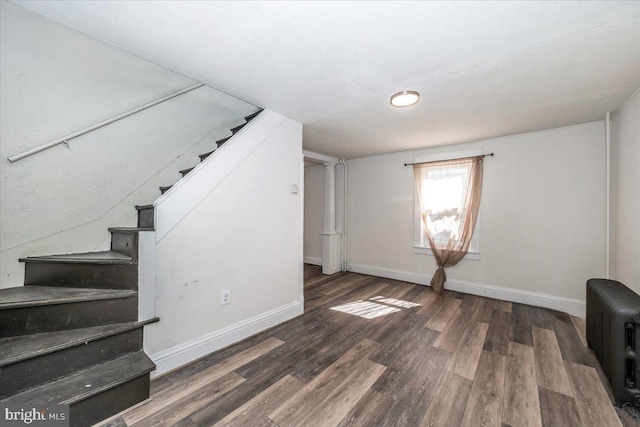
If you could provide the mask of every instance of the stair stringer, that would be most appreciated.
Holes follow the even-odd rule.
[[[302,125],[279,114],[266,110],[155,202],[157,314],[164,322],[148,327],[145,337],[145,348],[157,366],[157,376],[303,313],[302,292],[302,229],[301,225],[303,198]],[[220,305],[220,295],[224,289],[231,291],[231,305]]]
[[[273,132],[288,119],[284,116],[269,110],[264,110],[227,143],[220,147],[154,202],[156,243],[160,241],[202,200],[222,182],[245,159],[267,139],[269,135]]]

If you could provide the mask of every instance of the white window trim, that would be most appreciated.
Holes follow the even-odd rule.
[[[428,243],[421,245],[422,238],[421,234],[422,230],[422,221],[420,213],[420,207],[414,185],[414,237],[413,252],[417,254],[434,256]],[[461,151],[432,154],[424,156],[415,157],[413,161],[415,163],[428,162],[446,160],[452,160],[461,158],[478,156],[483,154],[482,149],[474,149]],[[479,212],[476,226],[472,238],[469,250],[463,259],[480,261],[480,222],[481,212]]]

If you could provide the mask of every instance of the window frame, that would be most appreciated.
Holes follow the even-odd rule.
[[[415,182],[414,185],[414,233],[413,252],[417,254],[434,256],[428,242],[423,239],[424,234],[419,201],[416,193]],[[482,155],[483,153],[482,149],[472,149],[462,151],[438,153],[415,157],[413,162],[417,163],[438,161],[451,160]],[[480,206],[476,225],[468,251],[463,259],[480,261],[480,229],[482,206]]]

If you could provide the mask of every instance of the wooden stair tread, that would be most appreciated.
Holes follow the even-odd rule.
[[[105,264],[131,264],[133,260],[129,256],[113,251],[102,251],[100,252],[94,252],[71,254],[61,254],[32,257],[22,258],[18,260],[21,262],[48,262],[71,263]]]
[[[78,345],[83,345],[96,340],[120,333],[135,329],[154,322],[158,321],[158,317],[150,320],[141,322],[129,322],[96,326],[92,327],[60,331],[48,332],[2,338],[0,340],[0,367],[47,354]]]
[[[245,126],[249,123],[247,122],[246,122],[231,129],[232,135],[234,135]]]
[[[232,136],[228,136],[228,137],[221,139],[217,141],[216,140],[216,145],[219,147],[228,141]]]
[[[195,166],[193,167],[187,168],[179,171],[180,175],[181,173],[183,177],[184,176],[190,172],[195,168]]]
[[[201,161],[203,161],[208,157],[216,151],[214,150],[213,150],[206,153],[199,155],[199,159],[200,157]]]
[[[0,402],[5,403],[17,402],[22,403],[37,403],[42,404],[51,403],[74,404],[143,375],[155,369],[155,365],[142,350],[92,367],[55,381],[50,382],[14,395]]]
[[[0,310],[45,305],[50,305],[72,303],[82,301],[89,301],[132,297],[137,295],[136,291],[129,290],[74,288],[70,288],[51,286],[28,286],[24,286],[5,289],[0,289]]]
[[[255,112],[250,115],[246,116],[245,117],[246,122],[250,122],[253,119],[264,110],[260,109],[259,110]]]

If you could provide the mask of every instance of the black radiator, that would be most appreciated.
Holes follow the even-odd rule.
[[[617,407],[627,402],[640,403],[640,366],[639,362],[640,342],[640,296],[619,282],[605,279],[589,279],[587,283],[586,306],[586,331],[588,344],[597,357],[611,385]]]

